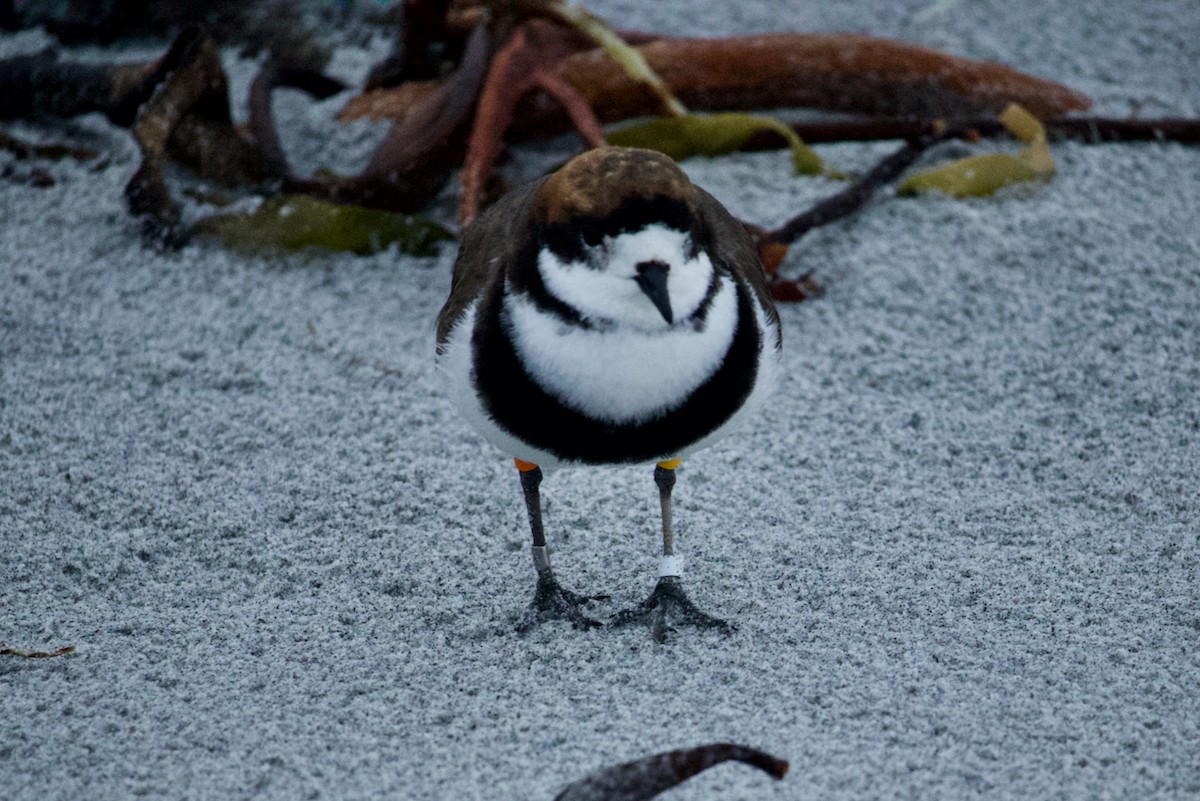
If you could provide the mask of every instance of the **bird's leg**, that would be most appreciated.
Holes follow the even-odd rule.
[[[642,622],[650,627],[651,635],[657,642],[664,642],[677,625],[686,624],[706,628],[714,628],[730,633],[734,627],[725,621],[708,615],[700,611],[687,596],[682,587],[682,560],[675,554],[671,509],[671,495],[676,481],[675,470],[680,462],[679,458],[657,463],[655,470],[655,482],[659,490],[662,519],[663,553],[660,563],[658,583],[648,599],[635,608],[618,613],[611,623],[616,626]]]
[[[532,555],[537,574],[537,582],[534,597],[517,626],[519,632],[526,632],[536,624],[553,619],[564,619],[569,621],[577,628],[593,628],[601,626],[600,622],[586,616],[579,610],[581,606],[593,600],[601,600],[608,596],[584,596],[562,588],[559,584],[551,567],[543,528],[539,487],[543,476],[539,466],[516,459],[532,532]]]

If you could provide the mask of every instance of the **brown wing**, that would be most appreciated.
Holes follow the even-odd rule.
[[[533,196],[542,181],[536,181],[510,192],[476,219],[464,232],[453,271],[450,294],[437,319],[437,340],[439,352],[453,326],[475,299],[487,293],[506,266],[514,259],[522,237],[529,222]]]
[[[781,345],[782,331],[777,312],[767,284],[767,280],[754,241],[743,225],[726,210],[724,206],[706,191],[697,187],[696,206],[710,231],[717,251],[716,257],[734,269],[736,277],[751,289],[769,320],[774,323],[778,334],[777,348]]]

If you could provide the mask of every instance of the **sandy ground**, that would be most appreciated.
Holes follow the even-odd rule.
[[[786,270],[813,270],[829,291],[821,300],[784,308],[786,376],[773,405],[749,429],[683,465],[675,510],[693,598],[740,626],[732,637],[689,631],[662,647],[640,630],[581,632],[551,624],[521,638],[512,629],[533,588],[516,472],[455,417],[432,369],[432,319],[444,298],[452,255],[251,259],[201,245],[163,256],[142,249],[120,197],[137,155],[124,133],[87,119],[116,152],[102,170],[48,162],[53,188],[0,184],[0,642],[26,650],[76,645],[76,654],[42,661],[0,656],[0,786],[6,799],[547,799],[589,770],[662,750],[732,739],[792,760],[792,773],[778,784],[742,766],[721,766],[670,793],[671,799],[1181,799],[1200,797],[1200,151],[1171,144],[1056,145],[1057,179],[981,201],[885,198],[852,220],[818,231],[792,250]],[[1075,2],[613,3],[592,4],[622,26],[668,31],[849,30],[896,36],[1056,78],[1094,95],[1100,114],[1200,115],[1200,7],[1191,0],[1113,4],[1083,12]],[[544,484],[555,563],[568,586],[613,595],[600,616],[639,601],[654,583],[658,508],[649,468],[556,472]],[[777,223],[839,184],[787,175],[785,155],[764,153],[688,163],[690,175],[748,220]],[[344,97],[319,104],[282,96],[291,149],[315,164],[362,156],[374,132],[328,122]],[[895,145],[821,147],[830,163],[860,170]],[[353,78],[379,53],[348,52],[336,64]],[[514,169],[575,145],[563,141],[519,154]],[[37,35],[0,38],[0,55],[37,48]],[[235,85],[244,86],[254,67],[229,57]]]

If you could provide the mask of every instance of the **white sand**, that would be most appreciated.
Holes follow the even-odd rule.
[[[788,271],[814,270],[829,292],[822,300],[783,308],[787,375],[775,403],[750,431],[694,458],[681,469],[675,516],[693,598],[741,627],[731,638],[691,631],[660,647],[639,630],[583,632],[552,624],[519,638],[511,627],[532,592],[526,525],[514,470],[455,417],[432,372],[432,320],[447,290],[452,249],[424,262],[394,255],[262,261],[196,245],[163,257],[141,248],[120,194],[137,161],[127,135],[90,118],[118,152],[98,173],[68,162],[44,164],[58,184],[42,190],[0,180],[0,641],[21,649],[78,646],[76,655],[41,661],[0,657],[0,794],[7,799],[546,799],[592,769],[671,748],[732,739],[792,760],[792,774],[778,784],[745,767],[722,766],[673,791],[671,799],[1183,799],[1200,795],[1200,151],[1172,144],[1053,147],[1061,172],[1052,183],[977,201],[884,199],[851,220],[816,232],[792,251]],[[1074,2],[967,0],[926,18],[916,2],[613,3],[591,4],[620,25],[678,32],[848,29],[917,40],[967,56],[997,59],[1092,93],[1102,114],[1200,115],[1200,7],[1192,0],[1113,4],[1082,12]],[[657,503],[649,469],[559,472],[546,480],[547,522],[561,578],[572,588],[613,594],[601,615],[641,600],[656,577]],[[765,152],[688,164],[690,174],[746,219],[776,223],[838,185],[785,175],[786,155]],[[331,162],[368,136],[333,133],[332,109],[281,98],[295,152],[324,130]],[[821,147],[842,168],[862,168],[895,145]],[[37,36],[0,37],[0,55],[38,46]],[[370,59],[348,55],[339,62],[360,73]],[[241,85],[252,68],[231,58]]]

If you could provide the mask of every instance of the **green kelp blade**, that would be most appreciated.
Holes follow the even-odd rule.
[[[999,117],[1000,122],[1016,137],[1028,145],[1016,155],[1027,165],[1043,176],[1053,175],[1056,168],[1049,148],[1045,127],[1036,117],[1018,104],[1010,103]]]
[[[279,195],[266,199],[255,211],[218,214],[202,219],[193,228],[194,235],[218,238],[228,247],[247,252],[294,251],[310,247],[366,255],[382,251],[395,243],[401,252],[421,257],[437,255],[440,242],[454,239],[454,235],[444,227],[420,216],[412,216],[358,206],[337,204],[302,195]]]
[[[898,186],[897,193],[903,195],[913,195],[927,191],[940,191],[956,197],[986,197],[1007,185],[1051,177],[1056,169],[1049,149],[1044,125],[1031,114],[1017,104],[1010,104],[999,117],[1000,122],[1017,138],[1028,145],[1016,154],[989,154],[966,157],[935,168],[914,173]]]
[[[607,137],[611,145],[651,149],[662,152],[678,162],[694,156],[719,156],[739,151],[751,137],[764,130],[776,132],[789,143],[796,174],[819,174],[825,171],[824,164],[818,155],[802,141],[790,127],[774,118],[737,112],[726,112],[709,115],[690,114],[672,117],[660,117],[620,129]]]
[[[1001,188],[1018,182],[1034,180],[1039,177],[1039,173],[1012,154],[987,154],[966,157],[932,169],[916,173],[907,178],[897,189],[898,194],[909,196],[928,191],[939,191],[957,197],[981,197],[990,195]]]

